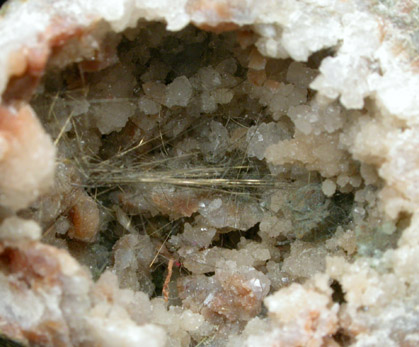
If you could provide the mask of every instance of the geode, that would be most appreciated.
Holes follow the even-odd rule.
[[[419,80],[418,67],[419,7],[414,1],[392,2],[326,0],[322,1],[118,0],[14,0],[3,5],[0,26],[0,296],[0,334],[5,342],[35,346],[356,346],[414,346],[418,344],[419,262]]]

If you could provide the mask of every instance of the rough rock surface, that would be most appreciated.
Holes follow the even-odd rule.
[[[386,346],[417,345],[419,285],[417,277],[419,260],[419,150],[418,4],[413,1],[391,2],[326,0],[322,1],[94,0],[14,0],[4,5],[0,22],[0,223],[0,309],[1,333],[24,343],[52,346],[59,345],[188,346],[192,343],[235,346],[321,346],[325,345]]]

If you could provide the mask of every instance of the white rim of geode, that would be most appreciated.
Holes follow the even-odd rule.
[[[64,36],[60,45],[76,31],[83,30],[102,20],[108,23],[116,33],[130,27],[135,27],[139,19],[167,22],[167,30],[176,31],[193,22],[196,26],[215,27],[231,23],[238,26],[249,25],[261,36],[256,45],[264,55],[282,57],[288,55],[296,61],[305,61],[314,52],[327,48],[338,46],[336,55],[325,59],[320,66],[320,75],[310,86],[321,94],[333,99],[338,98],[347,109],[362,109],[364,97],[371,96],[384,113],[399,119],[410,125],[419,124],[419,97],[416,90],[419,85],[419,76],[403,51],[396,54],[398,29],[381,17],[360,9],[349,1],[345,6],[333,0],[320,2],[308,0],[297,2],[248,1],[168,0],[155,1],[151,0],[87,0],[83,1],[55,0],[36,0],[22,1],[16,0],[5,6],[0,24],[0,95],[4,92],[10,77],[25,72],[17,63],[25,54],[27,60],[34,50],[50,51],[51,42],[58,36]],[[361,74],[356,76],[335,74],[337,69],[357,68]],[[351,84],[357,92],[345,90]],[[304,36],[304,30],[310,30],[313,34]]]

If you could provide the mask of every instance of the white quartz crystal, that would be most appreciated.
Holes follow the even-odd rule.
[[[166,104],[169,108],[175,105],[186,107],[192,95],[192,87],[190,82],[185,76],[181,76],[176,78],[172,83],[167,86],[166,95]]]
[[[342,336],[355,346],[385,346],[417,345],[419,270],[419,109],[417,59],[417,6],[416,2],[308,0],[295,1],[157,0],[29,0],[11,1],[3,7],[0,23],[0,273],[0,311],[5,334],[28,345],[61,343],[70,346],[187,346],[192,345],[237,346],[335,346]]]
[[[12,216],[5,219],[0,226],[0,237],[3,239],[17,240],[21,239],[38,240],[41,235],[41,229],[39,225],[35,221],[29,220],[24,220],[16,216]]]

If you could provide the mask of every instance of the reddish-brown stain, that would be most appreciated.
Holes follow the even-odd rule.
[[[95,238],[99,229],[99,211],[96,204],[90,197],[86,195],[80,194],[75,205],[69,210],[69,218],[74,226],[69,230],[68,235],[72,238],[82,241],[89,242],[94,241]]]
[[[0,321],[1,333],[14,341],[22,343],[22,344],[27,346],[28,342],[23,333],[20,327],[16,324],[8,321],[2,317],[0,315]]]
[[[204,16],[208,18],[208,22],[193,22],[194,25],[203,30],[213,32],[217,34],[223,32],[237,30],[240,26],[232,22],[232,15],[230,6],[228,4],[210,0],[193,0],[188,2],[187,11],[193,18],[194,13],[199,13],[204,14]]]
[[[311,311],[310,310],[308,319],[306,320],[305,327],[304,327],[306,332],[309,334],[313,333],[317,328],[318,320],[320,316],[320,313],[317,311]]]
[[[11,273],[21,273],[23,277],[29,280],[45,280],[49,282],[53,282],[57,279],[55,277],[59,270],[59,264],[52,258],[42,252],[35,247],[31,247],[29,246],[24,250],[7,246],[0,255],[1,260],[8,268]]]
[[[151,198],[156,207],[160,212],[171,216],[178,217],[189,217],[198,210],[199,206],[199,198],[188,194],[184,194],[180,193],[171,195],[166,194],[164,193],[153,193]]]
[[[261,303],[254,294],[252,290],[248,287],[246,282],[242,276],[238,275],[233,275],[226,284],[222,285],[224,290],[215,294],[214,298],[208,306],[211,310],[231,321],[236,321],[237,319],[246,317],[248,318],[256,316],[260,311],[261,307]]]
[[[68,40],[75,37],[80,37],[85,33],[85,29],[68,22],[65,18],[57,17],[53,19],[51,24],[39,39],[39,44],[35,47],[30,49],[24,48],[12,55],[12,59],[16,59],[16,55],[20,55],[19,60],[22,67],[27,66],[17,75],[11,76],[7,86],[3,95],[3,99],[5,103],[11,103],[18,100],[23,100],[27,101],[32,95],[34,90],[39,83],[44,71],[49,57],[59,52]],[[17,66],[17,71],[20,69]]]
[[[247,73],[247,77],[248,81],[255,85],[260,86],[266,81],[266,74],[265,70],[257,70],[249,69]]]
[[[249,29],[242,29],[238,31],[237,32],[237,39],[242,49],[245,49],[252,45],[256,42],[257,37],[253,31]]]
[[[239,27],[237,24],[229,22],[223,22],[214,26],[210,24],[204,24],[206,23],[200,24],[194,23],[194,25],[201,29],[205,31],[212,32],[218,34],[225,32],[237,30]]]

